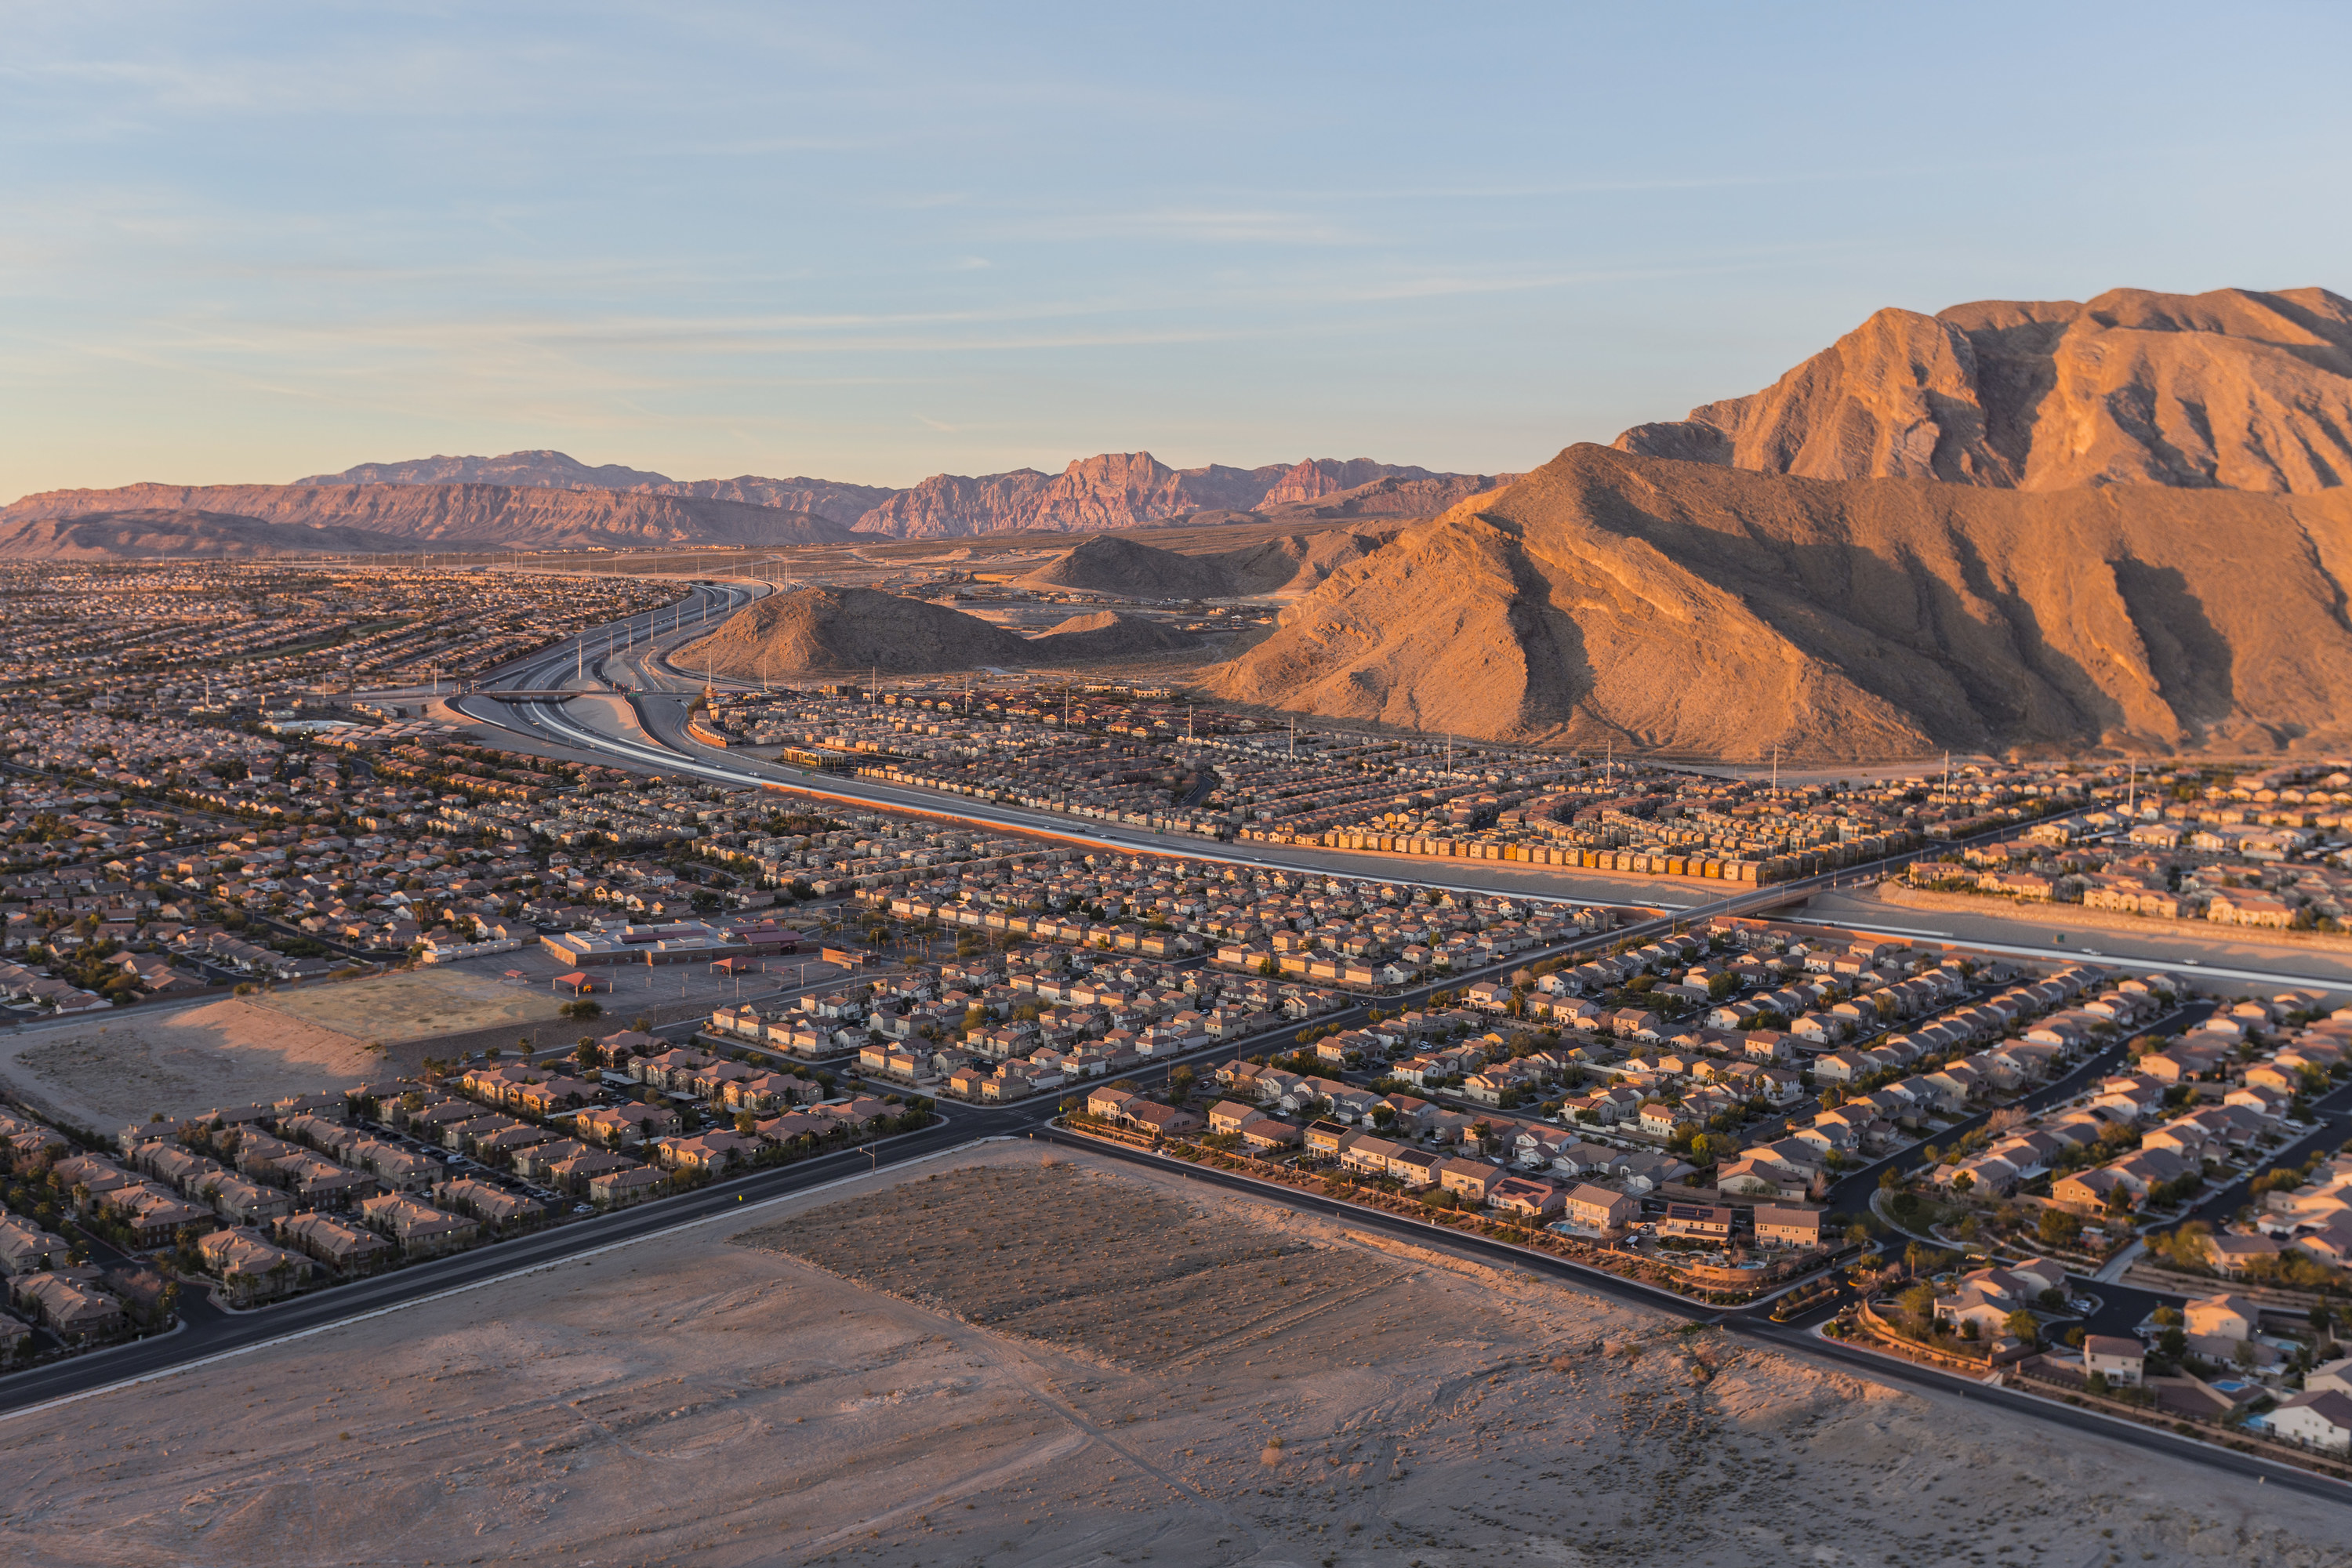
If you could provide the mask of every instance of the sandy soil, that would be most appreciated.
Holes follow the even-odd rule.
[[[268,994],[257,1005],[292,1017],[367,1040],[393,1043],[466,1031],[548,1022],[558,1018],[565,997],[551,992],[541,972],[552,972],[545,962],[525,963],[532,954],[499,954],[504,967],[524,967],[534,978],[524,984],[507,984],[496,967],[483,970],[436,965],[326,985],[311,985]]]
[[[175,1116],[307,1091],[332,1091],[383,1074],[384,1058],[365,1049],[364,1038],[240,999],[224,998],[173,1012],[121,1012],[90,1016],[77,1024],[44,1027],[0,1037],[0,1080],[29,1104],[103,1134],[157,1112]]]
[[[729,1243],[714,1225],[0,1426],[0,1556],[27,1564],[572,1563],[2346,1563],[2346,1511],[1953,1402],[1889,1390],[1507,1273],[1087,1160],[1056,1170],[1008,1143],[763,1210]]]

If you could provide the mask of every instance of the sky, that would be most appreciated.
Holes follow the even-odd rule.
[[[367,461],[541,447],[688,478],[804,475],[884,485],[1145,448],[1175,466],[1360,457],[1477,473],[1524,470],[1568,446],[1761,386],[1881,307],[2224,287],[2352,289],[2345,156],[2352,104],[2340,81],[2352,11],[2336,5],[549,5],[0,4],[0,495],[134,482],[278,482]]]

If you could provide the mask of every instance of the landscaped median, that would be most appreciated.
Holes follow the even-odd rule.
[[[1816,1275],[1824,1260],[1818,1253],[1770,1265],[1760,1270],[1728,1270],[1698,1264],[1677,1268],[1641,1254],[1613,1249],[1538,1225],[1522,1225],[1495,1214],[1440,1206],[1350,1180],[1338,1170],[1310,1172],[1189,1141],[1155,1137],[1074,1110],[1051,1123],[1063,1131],[1159,1153],[1181,1162],[1223,1171],[1375,1211],[1541,1253],[1696,1302],[1726,1307],[1756,1303]],[[1734,1274],[1759,1276],[1726,1288]]]

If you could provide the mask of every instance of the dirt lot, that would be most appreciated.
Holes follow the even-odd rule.
[[[553,973],[544,962],[528,967],[517,962],[531,955],[509,953],[490,967],[435,965],[326,985],[308,985],[263,996],[258,1005],[290,1016],[358,1037],[389,1044],[489,1027],[526,1026],[557,1020],[565,997],[551,992],[542,973]],[[501,968],[527,968],[535,978],[520,984],[505,982]]]
[[[1176,1195],[1065,1164],[965,1167],[734,1237],[739,1244],[790,1252],[846,1279],[1107,1364],[1166,1370],[1223,1347],[1252,1342],[1384,1287],[1394,1271],[1382,1262],[1352,1251],[1320,1248],[1252,1226],[1225,1226]]]
[[[714,1225],[0,1426],[0,1557],[29,1564],[514,1563],[1168,1564],[1839,1563],[2347,1563],[2347,1511],[1953,1401],[1897,1392],[1523,1278],[1090,1160],[1048,1169],[1035,1150],[1005,1143],[763,1210],[726,1238]]]
[[[365,1039],[239,999],[223,998],[172,1012],[139,1010],[89,1015],[80,1021],[0,1037],[0,1081],[29,1104],[103,1134],[156,1112],[178,1115],[308,1091],[338,1089],[383,1073],[383,1058],[364,1049]]]

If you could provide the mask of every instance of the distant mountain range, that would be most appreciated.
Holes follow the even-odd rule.
[[[1244,469],[1218,465],[1180,469],[1168,468],[1148,452],[1098,455],[1072,460],[1058,476],[1029,468],[982,476],[936,474],[904,490],[817,479],[757,478],[686,481],[613,465],[591,468],[560,452],[530,450],[492,458],[435,458],[359,468],[295,481],[303,486],[475,484],[650,493],[732,500],[809,514],[858,533],[900,538],[934,538],[1014,531],[1092,531],[1129,528],[1213,510],[1248,512],[1309,507],[1387,480],[1416,487],[1387,489],[1434,512],[1469,494],[1493,488],[1509,476],[1444,474],[1364,459],[1317,459]]]
[[[558,451],[527,451],[495,457],[436,457],[304,478],[289,485],[175,486],[148,483],[102,490],[43,491],[0,509],[0,555],[229,555],[420,547],[620,548],[696,543],[770,546],[880,537],[929,539],[1013,531],[1088,531],[1128,529],[1206,513],[1305,518],[1432,516],[1510,476],[1459,475],[1358,459],[1317,459],[1254,468],[1169,468],[1146,451],[1074,459],[1059,476],[1027,468],[982,477],[936,475],[908,489],[756,476],[685,481],[616,465],[587,466]]]

